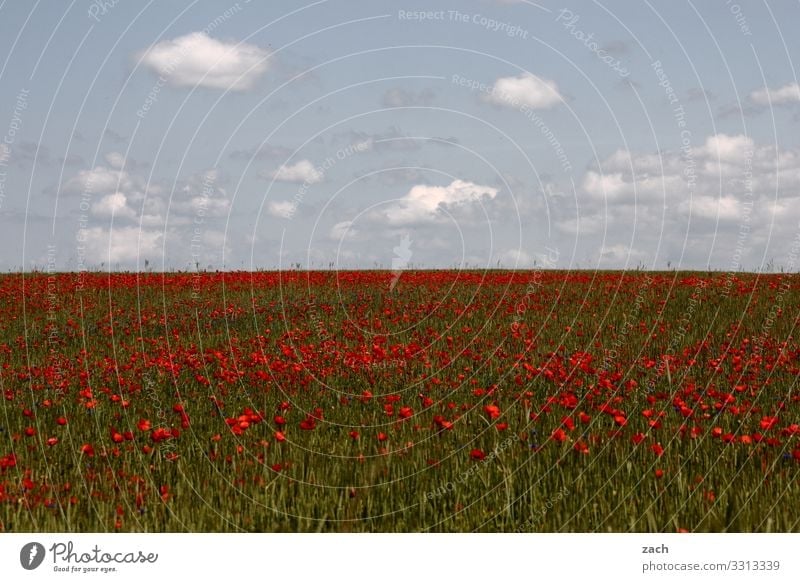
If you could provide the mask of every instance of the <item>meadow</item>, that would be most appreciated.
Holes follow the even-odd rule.
[[[800,396],[796,390],[800,361],[797,332],[800,279],[797,275],[694,272],[497,271],[404,271],[392,288],[393,273],[382,271],[314,271],[199,273],[27,273],[0,276],[0,529],[6,532],[155,531],[371,532],[621,532],[800,532]]]

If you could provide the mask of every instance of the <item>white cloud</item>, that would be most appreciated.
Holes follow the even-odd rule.
[[[119,227],[112,230],[100,227],[91,227],[85,231],[85,244],[88,258],[98,263],[106,262],[112,265],[119,263],[134,263],[143,264],[145,259],[154,260],[162,255],[161,245],[162,233],[158,231],[150,231],[131,226],[129,227]]]
[[[226,43],[210,37],[203,32],[194,32],[189,34],[157,43],[139,55],[144,65],[176,87],[190,87],[199,86],[211,88],[244,91],[252,88],[255,82],[268,68],[268,52],[257,46],[245,43]]]
[[[337,223],[332,227],[329,235],[332,240],[339,241],[346,238],[350,238],[354,237],[356,233],[352,226],[352,221],[343,221]]]
[[[272,215],[279,218],[291,218],[295,212],[297,207],[296,203],[286,200],[281,201],[271,201],[268,205],[267,210]]]
[[[74,192],[85,192],[89,194],[106,193],[112,193],[118,191],[126,191],[133,188],[133,183],[128,173],[108,166],[98,166],[93,169],[80,171],[77,175],[68,181],[65,188]]]
[[[321,182],[323,178],[323,173],[316,169],[311,161],[304,159],[292,165],[283,165],[279,168],[271,173],[271,177],[277,181],[296,183],[304,183],[313,184]]]
[[[81,206],[81,212],[88,212],[92,218],[87,226],[79,233],[87,248],[86,259],[90,264],[109,263],[113,265],[118,263],[133,267],[139,257],[158,262],[166,251],[167,264],[184,266],[198,256],[202,261],[219,262],[223,249],[215,229],[230,212],[231,200],[220,183],[223,179],[218,170],[202,172],[180,180],[148,180],[147,174],[142,171],[125,172],[119,169],[123,161],[119,154],[112,153],[105,156],[107,165],[100,165],[90,170],[82,171],[66,181],[63,188]],[[128,160],[125,167],[140,168],[134,160]],[[164,239],[169,245],[162,251],[161,243]],[[113,216],[113,229],[108,229]]]
[[[442,218],[441,210],[457,206],[461,206],[477,202],[484,198],[493,199],[497,196],[499,189],[457,179],[447,186],[416,185],[401,199],[390,208],[384,215],[389,222],[396,225],[435,221]]]
[[[525,73],[515,77],[503,77],[496,80],[491,93],[483,97],[484,101],[497,105],[515,108],[523,106],[533,109],[540,109],[549,108],[560,103],[563,99],[555,82],[550,80],[544,79],[529,73]]]
[[[741,201],[732,196],[720,196],[716,197],[707,195],[702,195],[694,197],[690,200],[681,201],[679,208],[681,212],[694,218],[707,219],[705,220],[735,221],[741,219],[743,206]]]
[[[765,257],[779,257],[786,247],[785,241],[796,235],[796,209],[800,195],[800,150],[787,150],[757,143],[748,136],[719,133],[700,140],[693,149],[645,153],[618,150],[587,170],[580,183],[576,199],[554,199],[550,209],[557,232],[572,238],[581,259],[607,266],[642,261],[651,264],[656,247],[658,266],[665,266],[667,260],[693,267],[712,265],[723,268],[756,268]]]
[[[755,104],[764,106],[775,105],[783,105],[793,103],[800,102],[800,85],[797,83],[790,83],[777,89],[761,88],[750,93],[750,100]]]
[[[115,193],[107,195],[102,198],[96,203],[92,205],[91,210],[92,214],[99,216],[109,216],[128,218],[134,218],[136,215],[135,211],[127,205],[127,198],[122,192],[116,192]]]
[[[629,204],[640,203],[646,200],[654,200],[668,195],[682,184],[680,177],[666,173],[662,174],[648,173],[641,167],[637,165],[637,173],[635,181],[630,171],[622,172],[604,173],[593,170],[587,171],[582,184],[583,191],[596,200],[602,200],[609,203],[618,203]]]
[[[752,155],[755,146],[752,138],[742,135],[731,136],[726,134],[717,134],[707,138],[705,144],[700,148],[698,153],[702,156],[714,159],[718,157],[721,162],[736,163],[744,162],[747,157]]]
[[[121,154],[117,152],[111,152],[104,157],[108,165],[115,169],[120,170],[125,164],[125,157]]]

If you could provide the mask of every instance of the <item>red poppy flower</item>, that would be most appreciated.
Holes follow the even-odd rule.
[[[476,448],[471,450],[470,454],[470,458],[474,460],[481,461],[486,457],[486,454],[481,450]]]
[[[287,439],[286,438],[283,432],[277,431],[275,434],[275,439],[279,442],[283,442]]]
[[[586,442],[582,440],[577,440],[573,446],[574,450],[582,454],[589,454],[589,447]]]
[[[316,429],[316,422],[313,416],[307,415],[305,419],[299,423],[300,429],[308,431]]]
[[[94,455],[94,450],[92,445],[90,444],[83,444],[80,448],[80,452],[85,455],[91,457],[95,456]]]
[[[614,421],[618,426],[622,427],[626,426],[627,422],[627,420],[625,416],[621,415],[615,415],[614,417]]]
[[[382,442],[387,440],[388,438],[388,437],[385,433],[381,432],[379,432],[377,436],[377,439]]]
[[[655,455],[659,457],[663,455],[664,450],[661,444],[660,443],[656,443],[651,446],[651,450],[653,451]]]
[[[579,414],[579,418],[580,422],[584,424],[588,424],[591,420],[591,416],[584,412],[580,412]]]
[[[175,430],[171,431],[167,429],[163,428],[156,428],[151,434],[151,438],[154,442],[159,443],[166,440],[173,438]]]
[[[664,471],[660,468],[655,470],[654,474],[657,479],[661,479],[663,477],[664,473]]]
[[[501,412],[499,407],[495,405],[487,405],[482,408],[487,415],[490,420],[496,419],[501,416]]]
[[[761,429],[766,431],[771,429],[777,424],[779,420],[777,416],[766,416],[761,419],[760,424]]]
[[[559,428],[553,431],[551,435],[552,439],[560,443],[562,443],[568,438],[566,433],[563,429]]]

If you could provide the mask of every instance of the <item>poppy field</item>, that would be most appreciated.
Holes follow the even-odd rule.
[[[157,531],[220,532],[470,532],[770,532],[800,532],[800,396],[797,391],[800,351],[797,333],[800,276],[779,274],[671,272],[499,271],[404,271],[399,279],[386,271],[11,274],[0,277],[0,527],[4,532]]]

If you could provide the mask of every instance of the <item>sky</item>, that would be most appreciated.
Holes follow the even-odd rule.
[[[797,270],[800,259],[800,92],[793,55],[800,55],[800,40],[791,27],[800,21],[799,2],[582,1],[539,4],[525,0],[392,1],[380,0],[135,2],[128,0],[13,0],[0,3],[0,270],[150,270],[332,268],[477,268]]]

